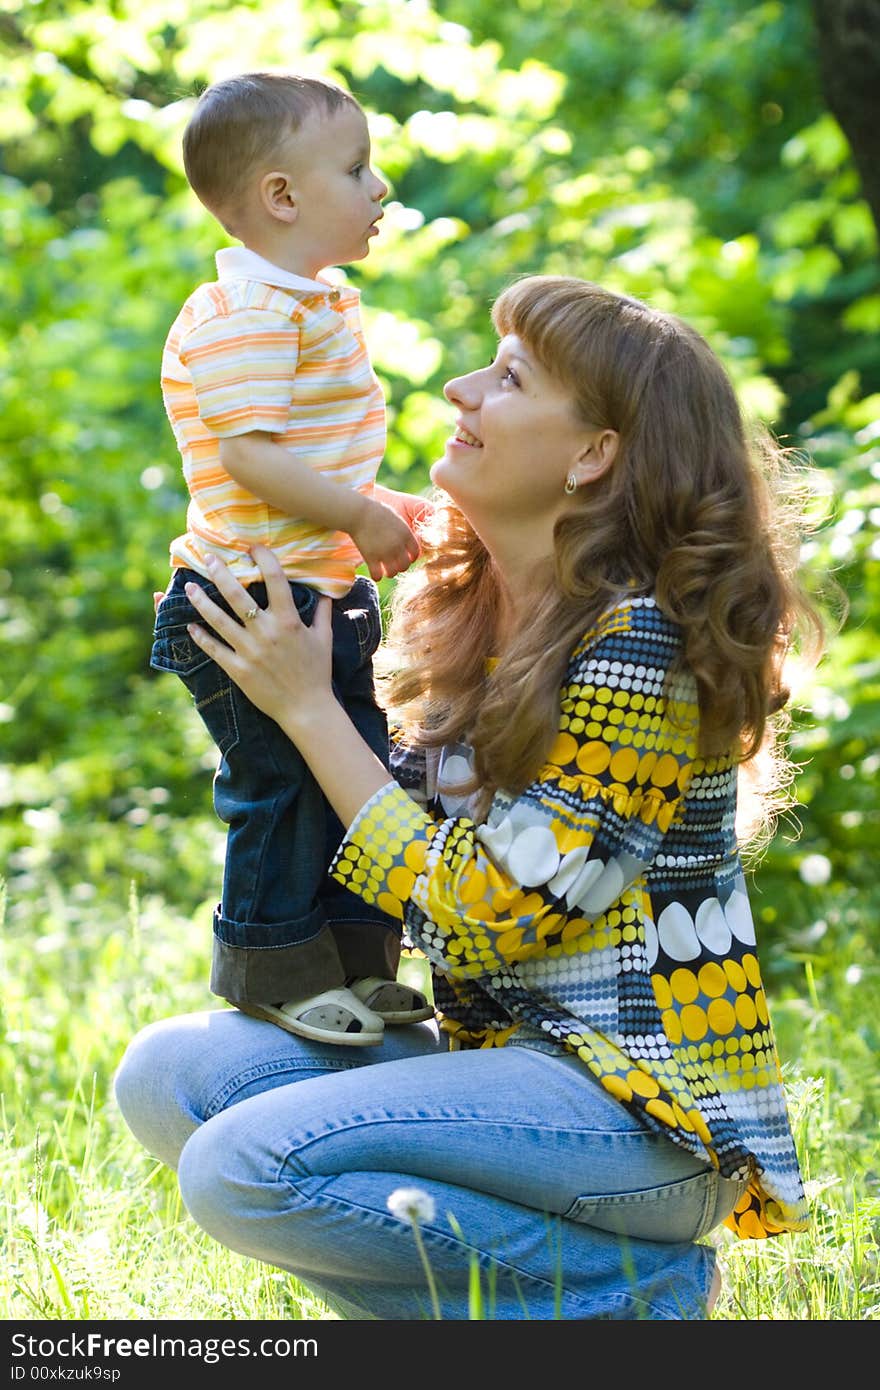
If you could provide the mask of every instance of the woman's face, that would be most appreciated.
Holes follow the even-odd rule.
[[[455,431],[446,444],[444,454],[431,468],[431,480],[449,494],[479,532],[484,518],[497,523],[527,522],[532,527],[546,521],[550,528],[569,503],[563,488],[570,471],[581,481],[579,461],[587,451],[594,433],[579,420],[569,391],[550,375],[518,335],[509,334],[500,341],[495,359],[489,366],[446,383],[445,396],[458,411]]]

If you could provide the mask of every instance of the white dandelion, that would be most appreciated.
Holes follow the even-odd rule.
[[[799,876],[805,884],[812,887],[824,885],[829,882],[832,874],[832,864],[828,857],[819,853],[805,855],[799,867]]]
[[[394,1216],[413,1225],[434,1220],[436,1212],[434,1200],[428,1192],[416,1187],[403,1187],[394,1190],[387,1198],[387,1207]]]
[[[442,1316],[436,1284],[421,1234],[420,1223],[433,1221],[436,1213],[435,1201],[428,1192],[416,1187],[403,1187],[394,1190],[387,1198],[387,1206],[392,1215],[411,1226],[419,1257],[426,1276],[433,1314],[435,1320],[440,1320]]]

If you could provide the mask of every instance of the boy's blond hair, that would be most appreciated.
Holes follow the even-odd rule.
[[[202,203],[214,214],[234,208],[253,174],[269,168],[282,143],[312,114],[331,115],[347,104],[360,109],[356,99],[342,88],[328,80],[280,72],[260,71],[236,75],[212,84],[201,94],[183,135],[184,168],[190,185]]]

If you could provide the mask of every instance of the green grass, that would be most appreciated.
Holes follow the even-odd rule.
[[[46,874],[30,876],[20,897],[8,903],[2,935],[3,1030],[0,1036],[0,1189],[2,1193],[0,1318],[14,1319],[330,1319],[335,1315],[291,1276],[231,1253],[200,1232],[182,1207],[173,1176],[147,1156],[126,1129],[112,1101],[111,1078],[128,1040],[147,1020],[216,1004],[207,991],[209,903],[183,913],[157,895],[138,899],[121,876],[65,889]],[[719,1320],[874,1320],[880,1316],[880,1199],[877,1143],[880,1087],[872,1021],[880,1019],[880,964],[857,931],[849,930],[850,949],[793,961],[770,999],[783,1057],[797,1142],[813,1199],[814,1222],[807,1233],[758,1243],[717,1237],[725,1284],[714,1317]]]

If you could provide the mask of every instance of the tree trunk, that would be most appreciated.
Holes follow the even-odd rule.
[[[880,0],[811,0],[817,31],[819,66],[824,98],[847,138],[861,182],[863,194],[870,208],[876,227],[880,233]]]

